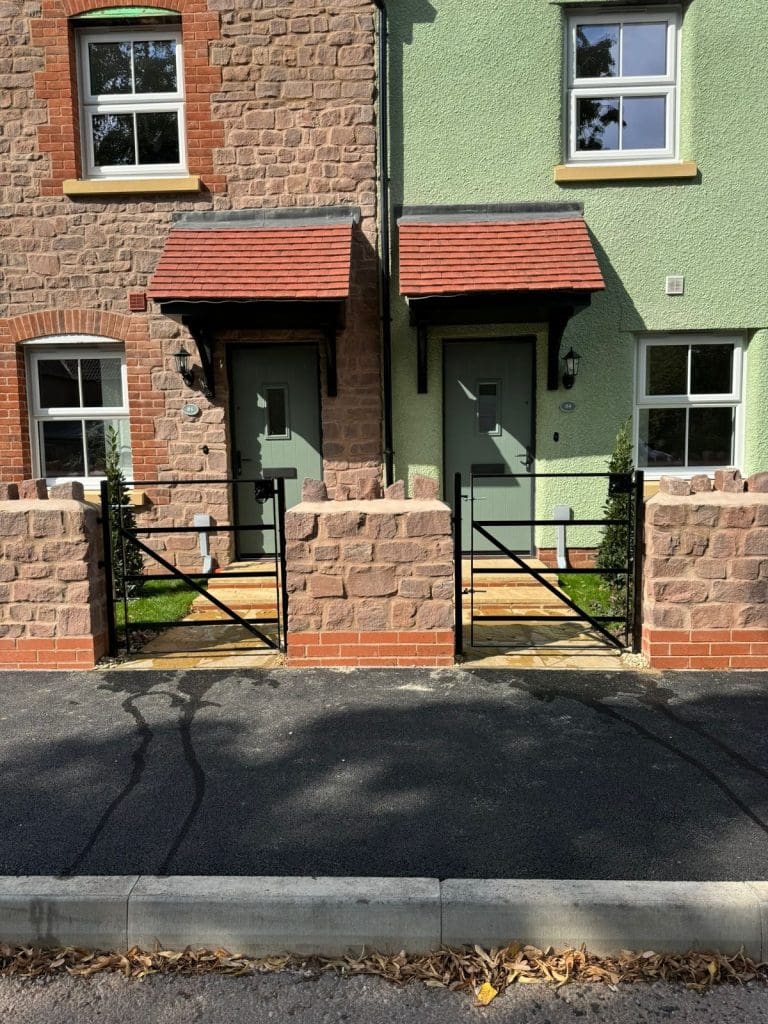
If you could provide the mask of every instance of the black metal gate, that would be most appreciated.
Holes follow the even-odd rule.
[[[481,623],[586,622],[609,644],[620,649],[630,648],[635,652],[640,651],[641,635],[642,560],[644,484],[643,471],[625,474],[609,473],[553,474],[511,474],[493,475],[493,481],[529,479],[534,482],[545,479],[574,480],[588,479],[605,483],[607,497],[626,496],[626,514],[619,518],[593,518],[505,520],[484,520],[475,515],[475,481],[490,478],[487,474],[472,474],[468,510],[471,521],[470,582],[468,593],[463,586],[462,517],[462,475],[456,474],[454,482],[454,513],[456,636],[456,654],[463,654],[464,642],[463,606],[466,595],[470,601],[470,643],[473,648],[509,648],[511,642],[484,642],[476,639],[475,625]],[[570,575],[588,574],[593,576],[612,577],[621,581],[621,610],[607,614],[596,614],[581,607],[547,578],[555,570],[538,568],[525,561],[525,556],[511,550],[495,535],[502,527],[559,527],[568,529],[583,527],[618,527],[626,555],[623,565],[595,568],[589,566],[560,570]],[[481,575],[528,576],[556,597],[571,613],[560,615],[477,615],[475,605],[475,578]],[[511,563],[501,567],[478,564],[476,547],[478,537]]]
[[[122,605],[122,634],[126,652],[131,653],[131,635],[142,631],[159,630],[179,626],[189,628],[236,623],[270,650],[284,650],[287,627],[287,591],[284,585],[285,575],[285,487],[283,478],[246,479],[182,480],[126,481],[126,488],[151,488],[252,486],[257,500],[267,514],[263,523],[196,525],[182,526],[127,524],[124,505],[117,499],[111,500],[108,482],[101,483],[101,516],[107,596],[107,622],[110,656],[118,654],[120,636],[116,618],[116,604]],[[274,555],[260,569],[226,572],[226,579],[272,579],[274,583],[275,614],[260,618],[244,617],[204,588],[205,581],[215,578],[222,579],[224,574],[212,572],[188,572],[179,568],[151,546],[151,537],[158,535],[187,534],[236,534],[246,530],[274,534]],[[130,612],[131,592],[137,584],[178,578],[223,614],[224,618],[215,619],[205,618],[174,621],[131,621]],[[118,573],[114,566],[113,543],[121,544],[122,566],[127,564],[126,553],[131,545],[141,553],[146,568],[142,573]],[[154,562],[163,572],[146,571]],[[270,626],[275,627],[273,637],[263,630]]]

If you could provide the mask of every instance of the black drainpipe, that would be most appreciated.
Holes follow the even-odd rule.
[[[378,69],[378,96],[379,106],[378,129],[379,165],[380,271],[380,286],[383,386],[383,414],[385,481],[389,486],[394,480],[392,373],[391,282],[391,233],[390,210],[389,154],[388,55],[388,18],[385,0],[373,0],[379,12]]]

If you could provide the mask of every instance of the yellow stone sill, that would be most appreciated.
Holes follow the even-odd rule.
[[[186,193],[199,192],[201,188],[201,180],[198,175],[177,177],[117,179],[68,179],[63,182],[63,195],[74,196],[124,195],[166,193]]]
[[[146,504],[146,491],[135,489],[129,489],[128,496],[130,502],[130,506],[135,509],[140,509]],[[92,490],[86,490],[84,493],[85,500],[90,503],[101,506],[101,498],[100,491]]]
[[[681,161],[652,164],[599,165],[559,165],[554,167],[554,182],[559,183],[679,179],[694,179],[698,174],[698,167],[695,161]]]

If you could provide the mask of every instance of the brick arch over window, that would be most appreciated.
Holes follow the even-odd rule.
[[[32,21],[32,42],[44,50],[45,68],[35,74],[35,96],[48,102],[48,123],[38,127],[39,150],[51,158],[51,177],[42,181],[42,195],[61,194],[63,180],[82,177],[81,164],[76,46],[70,18],[87,12],[118,6],[105,0],[43,0],[40,17]],[[182,16],[185,92],[188,98],[186,108],[186,134],[189,173],[201,176],[207,189],[215,192],[224,190],[225,178],[214,173],[213,150],[223,144],[223,128],[212,117],[211,96],[221,85],[221,69],[208,63],[208,42],[220,37],[219,15],[208,10],[207,0],[158,0],[156,6],[176,11]]]
[[[40,311],[0,320],[0,377],[6,385],[0,392],[0,429],[9,442],[0,446],[0,482],[12,482],[31,477],[32,472],[27,395],[27,373],[23,343],[34,339],[72,334],[89,335],[113,339],[125,345],[134,477],[154,478],[167,455],[167,443],[155,439],[154,418],[164,407],[164,396],[153,387],[151,370],[162,365],[162,352],[160,344],[150,339],[147,318],[91,309],[69,309]]]

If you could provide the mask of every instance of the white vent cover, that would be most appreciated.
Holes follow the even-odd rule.
[[[678,296],[684,294],[685,286],[685,277],[680,275],[671,275],[666,277],[666,294],[669,296]]]

